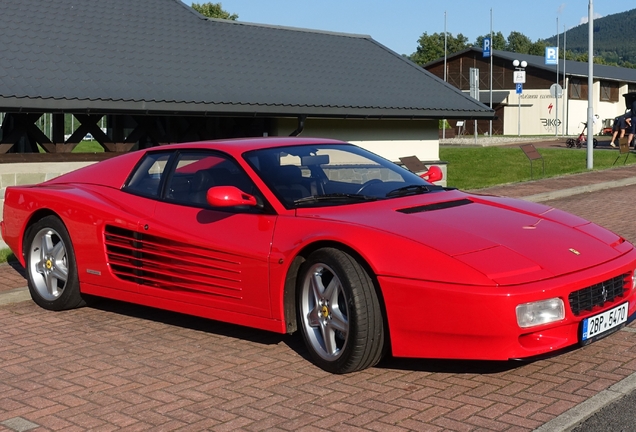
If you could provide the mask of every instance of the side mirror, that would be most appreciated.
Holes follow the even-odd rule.
[[[206,196],[207,202],[214,207],[231,207],[244,205],[253,206],[257,206],[257,201],[255,197],[245,193],[236,187],[232,186],[216,186],[218,187],[213,187],[208,190]]]
[[[443,179],[443,174],[441,168],[438,166],[433,165],[427,171],[420,175],[420,177],[432,183]]]

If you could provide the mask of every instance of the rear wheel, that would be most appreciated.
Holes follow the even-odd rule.
[[[298,288],[298,313],[305,343],[315,363],[324,370],[334,373],[346,373],[364,369],[378,363],[382,357],[385,341],[383,315],[372,279],[365,269],[350,255],[338,249],[332,248],[323,248],[311,254],[301,269],[301,276]]]
[[[37,222],[29,228],[25,237],[25,252],[27,277],[30,294],[35,303],[48,310],[61,310],[70,309],[86,305],[80,294],[75,258],[70,237],[66,228],[60,219],[55,216],[47,216]]]

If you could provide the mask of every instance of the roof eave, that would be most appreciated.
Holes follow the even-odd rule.
[[[303,115],[310,117],[341,118],[379,118],[412,119],[492,119],[496,115],[492,110],[469,110],[457,109],[447,110],[424,108],[341,107],[298,105],[232,104],[224,103],[161,102],[151,101],[73,100],[67,99],[0,97],[0,111],[7,112],[56,112],[95,113],[118,112],[131,114],[217,116],[225,116],[229,115],[263,117],[283,117]]]

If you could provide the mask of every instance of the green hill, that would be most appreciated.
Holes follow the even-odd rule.
[[[595,19],[593,23],[594,35],[594,56],[602,58],[605,63],[628,67],[636,67],[636,25],[636,8],[628,11]],[[581,24],[567,31],[566,40],[566,50],[577,55],[588,53],[588,24]],[[550,45],[556,45],[556,35],[544,40]],[[560,33],[559,38],[562,47],[564,35]]]

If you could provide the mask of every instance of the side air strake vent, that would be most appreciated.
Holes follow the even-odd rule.
[[[105,240],[107,261],[116,277],[131,282],[171,291],[184,291],[204,293],[233,298],[242,298],[241,263],[237,258],[222,252],[123,228],[106,225]]]
[[[458,200],[438,203],[407,208],[396,210],[399,212],[406,214],[410,214],[430,211],[441,210],[460,206],[467,205],[473,203],[473,200],[465,199]]]

